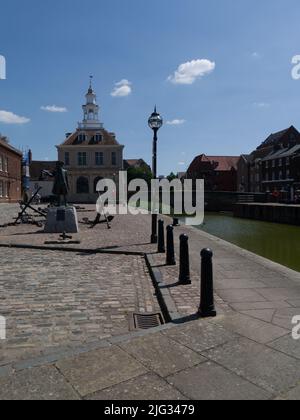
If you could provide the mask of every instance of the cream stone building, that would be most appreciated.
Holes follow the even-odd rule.
[[[83,106],[83,119],[74,133],[67,133],[65,141],[61,145],[57,146],[58,154],[58,160],[64,162],[69,174],[70,192],[68,199],[69,202],[80,203],[95,203],[98,196],[96,189],[97,184],[100,179],[106,178],[115,180],[118,186],[118,177],[119,171],[123,170],[123,154],[124,146],[119,144],[114,133],[107,131],[99,119],[99,108],[96,98],[91,82],[86,97],[86,102]]]

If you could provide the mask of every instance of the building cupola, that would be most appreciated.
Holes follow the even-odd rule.
[[[103,128],[103,124],[100,123],[99,118],[99,107],[97,103],[97,97],[93,89],[92,85],[92,81],[93,77],[91,75],[90,79],[90,83],[88,91],[86,95],[86,102],[83,106],[83,119],[82,123],[79,123],[79,129],[94,130]]]

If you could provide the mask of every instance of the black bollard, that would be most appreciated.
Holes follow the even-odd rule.
[[[203,249],[201,253],[202,262],[201,271],[201,301],[199,311],[199,315],[204,318],[211,317],[216,317],[217,314],[215,309],[214,300],[213,274],[213,261],[212,263],[213,254],[212,250],[208,249]]]
[[[189,285],[193,282],[191,282],[190,273],[189,252],[189,243],[188,245],[189,237],[184,234],[180,236],[180,267],[179,284],[185,285]]]
[[[173,266],[171,265],[176,265],[175,255],[174,244],[174,233],[173,231],[174,229],[172,225],[169,225],[167,228],[167,250],[166,265]]]
[[[158,225],[158,253],[165,253],[165,238],[164,233],[165,235],[164,228],[164,222],[163,220],[159,220]]]
[[[180,226],[179,219],[177,218],[173,218],[173,227],[177,227]]]

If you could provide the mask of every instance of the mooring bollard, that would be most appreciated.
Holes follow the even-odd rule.
[[[211,317],[215,317],[217,314],[215,309],[214,300],[213,274],[213,264],[212,260],[213,256],[213,253],[211,249],[203,249],[201,253],[202,262],[201,265],[201,301],[199,311],[199,315],[204,318]]]
[[[189,237],[184,234],[180,236],[180,267],[179,284],[185,285],[189,285],[193,282],[191,282],[190,273],[189,252],[189,243],[188,245]]]
[[[173,227],[177,227],[180,226],[179,219],[177,218],[173,218]]]
[[[165,241],[164,222],[163,220],[159,220],[158,225],[158,253],[165,253]]]
[[[174,244],[174,229],[172,225],[169,225],[167,228],[167,250],[166,265],[173,266],[171,265],[176,265],[175,255]]]

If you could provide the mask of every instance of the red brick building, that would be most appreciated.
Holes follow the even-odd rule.
[[[188,169],[187,174],[189,179],[204,179],[206,191],[224,191],[233,192],[237,191],[237,167],[240,156],[207,156],[203,154],[196,157]]]
[[[21,185],[22,167],[22,153],[13,147],[8,143],[7,138],[0,136],[0,203],[7,203],[16,202],[21,199],[22,191]]]

